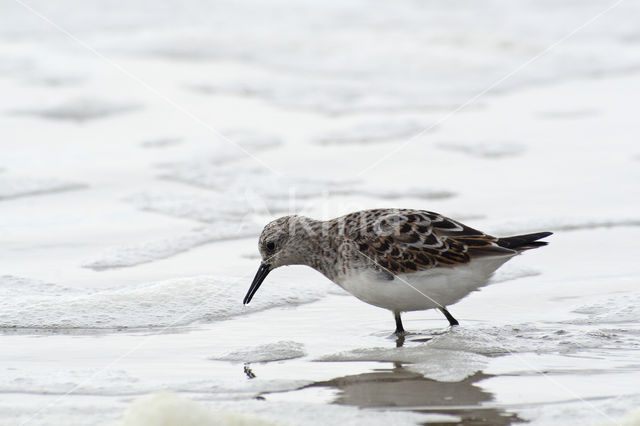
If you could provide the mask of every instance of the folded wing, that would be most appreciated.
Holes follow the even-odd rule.
[[[499,239],[433,212],[417,210],[381,209],[355,213],[361,217],[345,217],[347,225],[345,233],[356,246],[359,253],[382,269],[395,274],[402,274],[440,267],[453,267],[469,263],[472,258],[491,255],[514,255],[517,251],[507,247],[502,247],[497,244]]]

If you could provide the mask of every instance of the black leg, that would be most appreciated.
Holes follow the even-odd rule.
[[[400,335],[405,333],[405,331],[402,324],[400,312],[394,312],[394,316],[396,325],[395,335]]]
[[[255,375],[251,369],[249,364],[245,364],[244,367],[244,372],[248,379],[252,379],[256,377]]]
[[[459,325],[459,323],[450,313],[445,307],[438,308],[445,316],[449,322],[450,326],[454,326]]]

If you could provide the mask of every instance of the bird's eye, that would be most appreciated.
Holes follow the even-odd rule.
[[[272,251],[275,250],[275,243],[271,241],[270,241],[266,243],[266,248],[268,251]]]

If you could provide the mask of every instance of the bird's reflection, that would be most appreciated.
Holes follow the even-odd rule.
[[[425,337],[420,337],[425,335],[421,333],[404,333],[398,335],[394,334],[391,336],[394,340],[395,338],[396,348],[403,347],[406,341],[417,343],[425,343],[433,339],[436,334],[444,334],[442,333],[429,332],[432,334]]]
[[[425,378],[421,375],[407,370],[399,362],[395,362],[392,369],[381,369],[374,372],[341,377],[312,384],[306,387],[329,387],[339,390],[339,395],[333,403],[371,408],[401,407],[406,410],[431,413],[458,415],[462,420],[455,424],[472,425],[506,425],[524,421],[515,414],[509,413],[502,409],[482,405],[493,400],[493,396],[475,383],[492,376],[479,372],[459,382],[440,382]]]

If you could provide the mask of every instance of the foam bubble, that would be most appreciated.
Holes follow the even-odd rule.
[[[512,157],[520,155],[526,151],[526,147],[521,144],[510,142],[475,142],[473,143],[442,143],[435,145],[439,148],[445,150],[459,152],[475,157],[482,158],[499,158]]]
[[[66,182],[56,179],[46,178],[48,179],[25,177],[4,177],[0,179],[0,200],[7,199],[11,199],[21,197],[54,193],[73,190],[83,189],[87,187],[86,185],[77,183]]]
[[[363,195],[388,200],[392,200],[402,198],[412,198],[434,200],[448,199],[456,196],[456,193],[445,190],[422,188],[412,186],[400,188],[396,187],[392,188],[381,187],[371,188],[358,187],[351,192],[356,195]]]
[[[146,140],[140,143],[141,146],[145,148],[164,148],[172,146],[179,145],[182,141],[182,139],[177,137],[162,137],[158,138]]]
[[[336,129],[316,137],[315,142],[322,145],[339,144],[365,144],[390,141],[395,139],[408,138],[431,128],[429,124],[423,124],[415,120],[394,121],[384,120],[376,120],[374,121],[366,121],[360,122],[350,127]]]
[[[80,122],[117,115],[141,109],[140,105],[129,103],[125,104],[91,98],[78,98],[69,100],[61,104],[48,107],[13,111],[17,115],[29,115],[58,120],[67,120]]]
[[[279,361],[299,358],[305,356],[304,345],[300,343],[292,341],[282,341],[263,345],[255,347],[246,348],[216,356],[210,358],[214,360],[222,360],[249,363],[257,363]]]
[[[275,135],[258,132],[252,129],[244,128],[235,128],[233,129],[227,129],[222,132],[224,136],[245,149],[256,150],[263,150],[276,147],[282,144],[283,142],[281,138]]]

